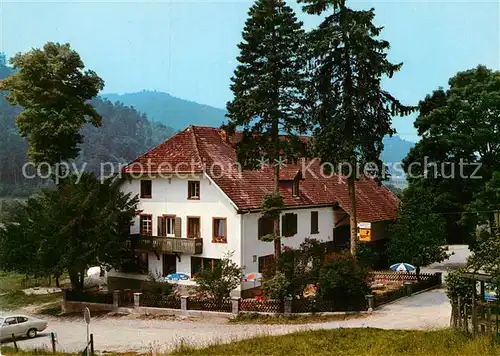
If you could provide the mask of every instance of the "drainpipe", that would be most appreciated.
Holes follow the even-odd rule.
[[[241,214],[240,217],[241,224],[240,243],[240,247],[241,261],[243,265],[244,255],[244,240],[243,242],[244,236],[244,230],[245,232],[244,225],[244,216],[246,216],[250,214],[250,210],[248,210],[245,214]],[[242,292],[241,283],[240,284],[240,293]],[[245,268],[247,267],[245,263]]]
[[[240,216],[241,222],[241,228],[240,243],[241,243],[240,248],[242,260],[243,263],[244,253],[244,240],[243,242],[244,236],[244,231],[245,233],[244,224],[244,217],[250,214],[250,210],[248,210],[245,214],[241,214]],[[245,266],[246,268],[246,263]]]

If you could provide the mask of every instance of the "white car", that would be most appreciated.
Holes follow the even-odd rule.
[[[46,329],[48,325],[47,321],[36,318],[23,315],[7,315],[3,316],[0,316],[0,340],[3,339],[12,338],[12,334],[14,334],[14,337],[25,337],[32,338],[36,337],[37,333],[42,331]]]

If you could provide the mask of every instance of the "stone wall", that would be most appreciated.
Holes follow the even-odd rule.
[[[109,312],[114,310],[113,304],[109,304],[91,303],[86,302],[66,301],[62,301],[62,309],[63,313],[82,313],[87,306],[91,312]]]

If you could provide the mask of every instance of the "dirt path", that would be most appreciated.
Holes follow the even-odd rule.
[[[219,319],[201,320],[191,320],[169,319],[163,320],[153,319],[135,318],[128,316],[104,318],[95,318],[91,321],[90,330],[94,335],[96,351],[165,351],[183,342],[199,346],[217,341],[226,342],[269,334],[284,334],[302,330],[359,327],[371,327],[389,329],[426,329],[441,328],[449,326],[450,306],[443,290],[439,289],[405,298],[384,307],[374,312],[372,316],[366,318],[317,324],[297,325],[281,325],[229,324],[224,320]],[[78,351],[84,348],[86,340],[86,328],[82,318],[49,318],[49,329],[38,337],[31,340],[24,340],[19,342],[20,348],[50,347],[49,332],[56,332],[58,337],[58,350],[73,351]]]

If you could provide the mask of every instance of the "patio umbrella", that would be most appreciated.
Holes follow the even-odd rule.
[[[407,272],[415,270],[415,268],[413,265],[406,263],[398,263],[390,266],[390,269],[394,271],[401,272]]]
[[[254,288],[255,286],[255,282],[260,282],[262,281],[262,276],[260,273],[256,272],[251,272],[253,273],[248,273],[242,276],[242,281],[246,282],[251,281],[253,281],[254,283]]]
[[[242,280],[247,281],[256,281],[260,282],[262,280],[262,276],[260,273],[256,272],[251,272],[253,273],[248,273],[242,276]]]
[[[166,276],[166,279],[171,281],[188,280],[190,279],[190,276],[186,275],[188,274],[180,273],[173,273],[175,274],[170,274]]]

